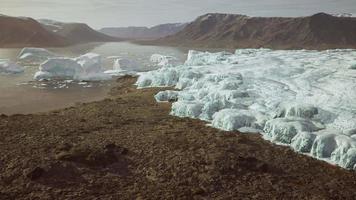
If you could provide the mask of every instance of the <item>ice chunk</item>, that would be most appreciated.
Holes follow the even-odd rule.
[[[319,133],[314,142],[311,151],[311,153],[314,157],[319,158],[326,158],[330,157],[333,151],[337,148],[337,144],[335,138],[337,136],[336,134],[326,133],[322,132],[324,133]]]
[[[161,68],[161,69],[142,74],[138,79],[137,83],[135,84],[139,87],[137,88],[148,87],[155,87],[172,86],[176,85],[179,79],[179,75],[177,71],[175,69],[171,68]]]
[[[178,99],[178,91],[174,91],[169,90],[165,91],[162,91],[155,95],[155,97],[156,101],[161,102],[176,102]]]
[[[352,148],[348,149],[347,153],[343,155],[341,161],[339,162],[339,166],[343,167],[344,168],[352,170],[356,170],[356,148]]]
[[[202,111],[203,106],[201,103],[197,103],[185,101],[182,102],[180,101],[172,104],[172,108],[171,115],[177,116],[179,117],[183,117],[198,118]]]
[[[347,157],[347,153],[350,148],[356,148],[356,140],[345,135],[339,135],[335,137],[336,145],[336,149],[332,152],[331,156],[331,160],[341,166],[347,168],[351,168],[350,166],[346,167],[348,158]]]
[[[292,139],[291,146],[294,150],[299,152],[306,153],[310,152],[313,144],[316,137],[317,136],[313,133],[307,132],[300,132]]]
[[[245,110],[229,109],[224,109],[214,114],[213,119],[212,126],[227,131],[231,131],[246,127],[256,128],[256,119],[252,114]]]
[[[23,63],[30,64],[39,64],[45,61],[50,58],[60,57],[54,53],[42,48],[23,48],[21,52],[20,52],[18,56],[18,60]]]
[[[48,80],[55,79],[79,79],[78,75],[82,73],[82,66],[73,59],[67,58],[52,58],[40,65],[40,71],[36,73],[34,77],[36,80],[40,80],[44,79]]]
[[[276,117],[298,117],[307,119],[311,119],[316,115],[318,114],[318,108],[310,105],[294,105],[288,104],[278,110]]]
[[[157,54],[153,54],[150,59],[150,62],[154,64],[156,66],[161,67],[165,67],[174,66],[179,64],[179,60],[176,58],[172,56],[168,56]]]
[[[265,127],[264,126],[265,137],[275,142],[278,142],[286,144],[291,144],[292,140],[298,133],[303,132],[314,132],[322,129],[323,127],[312,122],[312,121],[299,118],[278,118],[267,121]]]
[[[46,61],[40,65],[40,70],[34,76],[34,80],[53,80],[51,79],[69,80],[67,79],[74,80],[97,81],[102,80],[108,80],[112,78],[111,75],[106,74],[101,71],[101,57],[96,54],[86,54],[75,59],[69,58],[51,58]]]
[[[140,64],[137,62],[136,61],[123,58],[120,58],[115,60],[113,69],[115,70],[128,71],[140,71],[142,69]]]
[[[24,72],[24,67],[21,66],[15,63],[10,61],[11,60],[1,59],[0,60],[0,73],[4,73],[11,74],[21,73]]]
[[[354,65],[351,65],[350,69],[354,69],[355,71],[356,68],[356,64],[352,64]]]
[[[102,72],[102,56],[94,53],[88,53],[76,58],[75,57],[75,61],[82,66],[84,73],[90,74],[94,74]]]

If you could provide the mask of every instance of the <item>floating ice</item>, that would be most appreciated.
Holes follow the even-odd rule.
[[[160,69],[141,74],[136,84],[139,88],[150,87],[175,87],[181,91],[161,92],[155,96],[157,101],[176,101],[172,106],[171,114],[175,116],[197,118],[207,121],[217,128],[225,130],[236,130],[243,131],[253,129],[262,134],[267,139],[279,144],[290,145],[295,151],[305,153],[349,169],[356,169],[356,77],[356,70],[351,70],[355,64],[356,50],[340,50],[312,51],[304,50],[276,51],[268,49],[238,49],[234,54],[226,52],[211,53],[207,52],[189,51],[188,57],[184,65],[164,66]]]
[[[49,80],[54,79],[67,80],[65,79],[75,80],[94,81],[111,79],[111,76],[102,72],[101,56],[93,53],[89,53],[81,56],[77,58],[51,58],[46,61],[40,65],[40,70],[34,75],[34,79],[39,80]]]
[[[50,58],[52,58],[59,57],[59,56],[45,49],[41,48],[23,48],[19,54],[18,56],[18,60],[23,63],[30,64],[39,64],[45,61]]]
[[[20,73],[24,72],[24,67],[21,66],[15,63],[10,61],[11,60],[4,59],[0,59],[0,73],[13,74]]]

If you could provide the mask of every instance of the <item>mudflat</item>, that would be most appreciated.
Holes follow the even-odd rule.
[[[133,84],[137,80],[132,77],[124,77],[119,79],[106,100],[90,103],[78,104],[72,107],[45,113],[24,115],[0,116],[0,199],[354,199],[356,192],[356,174],[351,172],[294,152],[287,147],[278,146],[263,140],[259,134],[243,134],[236,132],[225,132],[209,127],[202,121],[174,117],[169,115],[170,103],[156,103],[153,97],[160,89],[149,89],[137,90]]]

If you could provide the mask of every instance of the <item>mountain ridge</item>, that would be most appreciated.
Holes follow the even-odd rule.
[[[285,49],[319,49],[342,48],[356,48],[356,18],[348,17],[338,17],[323,13],[318,13],[314,15],[305,17],[251,17],[244,15],[214,13],[209,13],[199,17],[194,21],[189,24],[182,30],[174,35],[156,40],[139,42],[143,44],[150,44],[182,46],[212,48],[260,48]]]
[[[126,27],[108,27],[100,29],[99,32],[115,37],[117,37],[136,40],[137,39],[156,39],[167,36],[172,35],[180,31],[185,27],[186,23],[168,23],[166,24],[162,24],[151,27],[143,27],[145,26],[139,27],[132,26]]]

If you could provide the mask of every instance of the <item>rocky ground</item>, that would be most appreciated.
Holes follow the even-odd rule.
[[[112,91],[109,98],[102,101],[77,105],[73,107],[42,114],[5,116],[0,116],[0,199],[319,199],[356,199],[356,174],[296,153],[286,147],[277,146],[264,140],[257,134],[242,134],[235,132],[224,132],[206,126],[204,122],[188,119],[182,119],[169,116],[170,104],[157,104],[152,97],[159,89],[136,90],[133,85],[135,78],[126,77],[117,81],[117,85]]]

